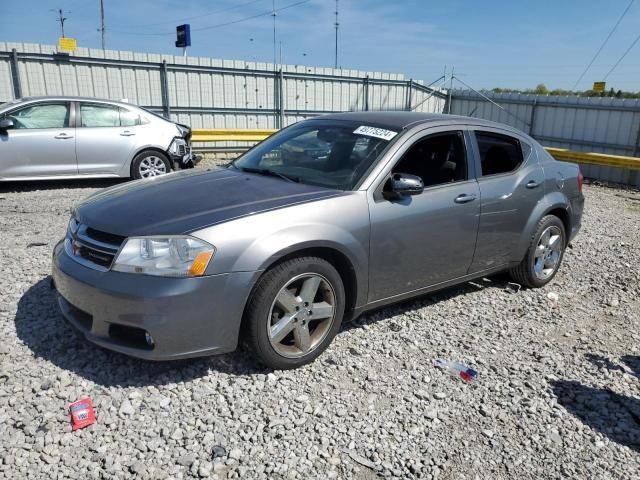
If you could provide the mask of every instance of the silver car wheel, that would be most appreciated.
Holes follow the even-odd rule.
[[[537,246],[535,250],[533,267],[534,273],[539,280],[544,280],[551,276],[557,270],[562,254],[563,242],[561,229],[556,226],[551,226],[544,230],[540,238]]]
[[[141,178],[147,178],[165,174],[167,173],[166,163],[160,158],[156,156],[148,156],[141,160],[140,164],[138,168],[139,172]]]
[[[306,273],[297,276],[290,280],[279,292],[272,304],[267,323],[268,336],[271,344],[278,354],[290,358],[297,358],[308,354],[317,348],[325,338],[330,330],[335,320],[336,295],[333,287],[325,277],[316,273]]]

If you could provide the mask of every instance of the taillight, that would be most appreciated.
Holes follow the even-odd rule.
[[[577,176],[578,188],[579,192],[582,193],[582,189],[584,180],[584,177],[580,170],[579,169],[578,178]]]

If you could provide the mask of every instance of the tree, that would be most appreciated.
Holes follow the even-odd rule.
[[[534,90],[534,93],[537,94],[541,95],[545,95],[549,94],[549,91],[545,84],[541,83],[539,84],[538,84]]]

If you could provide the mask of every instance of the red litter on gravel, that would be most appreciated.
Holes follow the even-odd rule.
[[[95,412],[92,403],[91,399],[88,397],[77,401],[69,405],[69,411],[71,418],[72,431],[86,427],[96,422]]]

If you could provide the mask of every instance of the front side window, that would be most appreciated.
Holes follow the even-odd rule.
[[[382,128],[372,127],[345,121],[315,121],[301,124],[284,130],[272,136],[234,162],[231,167],[249,172],[283,176],[295,181],[344,190],[352,190],[378,158],[397,132]]]
[[[63,128],[68,128],[69,122],[69,109],[68,104],[60,103],[62,104],[47,104],[31,105],[14,111],[7,114],[7,118],[13,121],[14,125],[14,129],[40,129]]]
[[[467,166],[465,148],[462,132],[451,132],[443,134],[436,134],[417,141],[403,156],[393,169],[393,173],[401,173],[415,175],[422,178],[425,187],[462,181],[467,179]]]
[[[487,176],[500,174],[510,172],[518,168],[523,161],[523,154],[520,142],[515,138],[509,136],[485,132],[475,132],[479,150],[481,162],[481,176]]]

